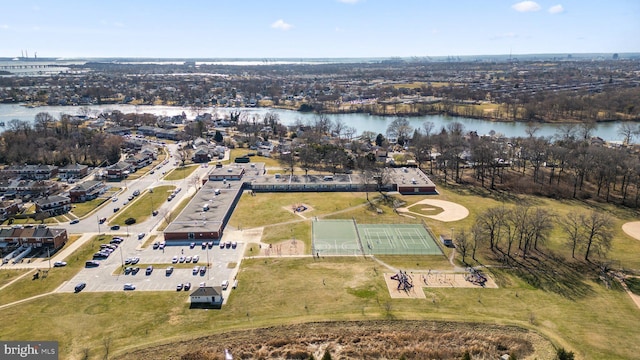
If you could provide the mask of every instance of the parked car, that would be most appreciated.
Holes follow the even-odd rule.
[[[201,266],[200,269],[200,275],[205,275],[207,268],[205,266]]]
[[[132,275],[136,275],[139,272],[140,268],[138,267],[133,267],[132,270]]]
[[[153,271],[153,267],[154,266],[150,265],[146,268],[146,275],[151,275]]]
[[[136,288],[136,286],[132,284],[128,283],[124,284],[124,290],[135,290]]]
[[[114,213],[120,210],[120,208],[118,207],[114,208],[113,211]]]
[[[152,216],[157,216],[159,212],[157,211],[159,210],[155,210],[153,211],[152,212]]]
[[[76,285],[74,289],[75,293],[79,293],[80,292],[86,287],[86,283],[82,282]]]
[[[193,249],[195,246],[195,242],[191,242],[190,244],[190,248]]]
[[[185,259],[185,260],[186,263],[190,263],[192,259],[192,258],[191,256],[187,256]]]
[[[183,285],[184,284],[180,283],[176,286],[176,290],[179,291],[181,291],[183,289]]]
[[[198,263],[199,259],[199,255],[194,255],[192,259],[193,264],[194,263]]]
[[[117,197],[113,197],[112,200],[112,202],[117,202],[118,200],[118,198]]]
[[[192,271],[193,276],[194,275],[197,275],[200,269],[199,266],[195,266]]]
[[[180,256],[178,260],[180,263],[184,263],[186,258],[184,256]]]
[[[184,284],[184,290],[186,291],[190,290],[191,286],[191,284],[192,283],[188,282]]]
[[[158,249],[160,244],[159,242],[154,242],[153,245],[153,249]]]
[[[132,272],[132,268],[130,267],[126,267],[124,270],[124,274],[127,275],[131,273]]]
[[[67,265],[67,263],[63,261],[57,261],[55,262],[54,263],[54,267],[63,267]]]
[[[139,257],[133,257],[131,260],[131,264],[135,264],[139,263],[140,259]]]
[[[144,233],[140,233],[139,232],[138,237],[139,240],[145,237],[146,234]]]
[[[85,263],[85,267],[89,268],[92,267],[97,267],[101,264],[97,261],[91,260]]]
[[[120,228],[120,226],[118,225],[114,225],[109,228],[113,231],[121,229]]]
[[[201,246],[203,250],[204,249],[207,247],[207,242],[202,242]]]
[[[174,263],[174,264],[178,262],[178,257],[176,256],[175,255],[172,259],[172,263]]]
[[[80,222],[80,220],[78,219],[74,219],[69,223],[72,224],[76,224]]]
[[[172,266],[168,266],[170,267],[167,267],[166,271],[166,275],[168,276],[172,274],[174,270],[174,267]]]
[[[237,248],[237,242],[235,241],[234,240],[231,244],[231,246],[233,249]]]
[[[140,191],[139,190],[135,190],[133,193],[133,196],[138,196],[140,195]]]
[[[222,290],[226,290],[227,289],[229,285],[229,281],[228,280],[224,280],[223,282],[222,280],[221,286]]]
[[[107,218],[105,217],[103,217],[99,219],[99,223],[102,224],[105,222],[106,222]]]
[[[136,219],[131,217],[125,220],[125,224],[128,225],[132,225],[136,223]]]

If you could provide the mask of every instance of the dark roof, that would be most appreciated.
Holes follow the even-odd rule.
[[[199,288],[194,291],[194,292],[190,294],[191,297],[196,296],[218,296],[222,295],[221,287],[199,287]]]

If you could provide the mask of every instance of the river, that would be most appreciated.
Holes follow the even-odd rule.
[[[15,119],[32,122],[38,112],[47,112],[59,120],[61,114],[79,115],[88,110],[91,115],[96,115],[102,112],[118,110],[124,113],[149,113],[169,116],[178,115],[184,112],[188,118],[194,118],[195,114],[190,108],[184,107],[162,106],[139,106],[122,104],[93,106],[47,106],[30,108],[17,104],[0,104],[0,121],[8,125],[10,120]],[[527,124],[516,122],[494,122],[485,120],[460,117],[450,117],[438,115],[428,115],[416,117],[407,117],[413,128],[421,128],[425,122],[433,122],[435,132],[453,122],[458,122],[464,125],[466,131],[475,131],[480,135],[489,134],[491,131],[509,137],[526,136]],[[359,113],[350,114],[327,114],[328,118],[334,121],[340,120],[346,125],[356,129],[357,134],[367,131],[385,134],[388,126],[395,118],[393,117],[377,116]],[[293,125],[298,119],[303,123],[310,123],[317,115],[312,113],[305,113],[289,110],[262,108],[203,108],[201,112],[217,113],[221,117],[232,111],[246,111],[251,119],[255,114],[261,116],[270,111],[278,114],[280,121],[283,125]],[[608,141],[621,141],[623,137],[617,133],[621,122],[609,122],[605,123],[598,123],[592,134]],[[555,135],[561,125],[557,124],[538,124],[539,129],[535,134],[539,136],[551,137]]]

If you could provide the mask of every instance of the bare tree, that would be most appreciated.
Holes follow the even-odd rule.
[[[623,137],[623,144],[627,145],[631,144],[631,142],[634,136],[638,134],[638,130],[639,130],[637,125],[627,122],[623,122],[625,123],[621,123],[618,127],[618,135],[619,135]]]
[[[593,210],[589,214],[581,216],[581,225],[584,229],[584,237],[582,246],[585,248],[585,260],[589,262],[589,256],[592,250],[593,250],[602,255],[607,253],[611,246],[611,241],[613,237],[613,223],[612,219],[609,215]]]
[[[571,247],[572,251],[572,258],[575,258],[575,252],[580,241],[583,237],[581,223],[581,216],[579,213],[571,212],[565,216],[560,218],[559,221],[560,226],[567,236],[568,243]]]
[[[468,233],[464,230],[459,232],[454,240],[454,243],[457,251],[462,257],[462,262],[466,264],[465,259],[472,247],[472,242],[470,238]]]
[[[403,145],[413,131],[413,129],[409,122],[406,118],[397,118],[388,125],[386,133],[388,138],[396,138],[397,142],[401,145]]]

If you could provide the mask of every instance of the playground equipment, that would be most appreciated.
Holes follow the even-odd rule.
[[[402,271],[403,270],[399,270],[399,272],[394,275],[393,274],[390,278],[393,280],[397,280],[398,282],[397,290],[409,291],[413,286],[413,281],[411,277],[407,273]]]
[[[470,282],[476,285],[484,287],[487,281],[487,277],[483,275],[481,271],[473,268],[469,268],[467,269],[469,273],[465,276],[465,280]]]

